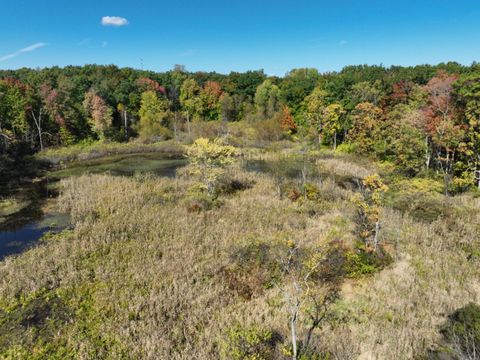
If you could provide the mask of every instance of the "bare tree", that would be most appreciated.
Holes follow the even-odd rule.
[[[327,287],[318,292],[318,287],[314,289],[313,285],[312,278],[318,271],[325,258],[326,254],[322,251],[316,253],[305,262],[302,261],[300,252],[298,247],[290,242],[286,257],[282,261],[283,278],[287,280],[283,285],[277,285],[277,288],[282,292],[288,311],[289,323],[292,345],[292,359],[297,360],[298,356],[303,352],[308,351],[314,330],[320,327],[328,313],[329,305],[333,303],[337,298],[337,291]],[[304,341],[299,344],[299,337],[298,324],[301,316],[306,316],[309,321],[306,332]]]
[[[33,110],[31,110],[31,114],[38,132],[40,147],[41,151],[43,151],[43,139],[42,122],[43,108],[40,108],[38,114],[38,116],[35,116],[35,114]]]

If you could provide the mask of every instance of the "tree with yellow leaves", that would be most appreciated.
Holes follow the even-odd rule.
[[[384,195],[388,188],[382,181],[378,174],[374,174],[368,176],[363,179],[363,189],[362,193],[356,193],[351,199],[357,209],[357,214],[359,219],[360,235],[364,241],[366,246],[372,246],[375,252],[377,251],[379,242],[378,235],[381,225],[380,221],[381,211],[381,206]]]
[[[214,195],[215,187],[219,179],[224,173],[224,168],[234,162],[234,156],[236,152],[234,146],[225,145],[221,139],[210,140],[205,138],[198,138],[192,145],[188,147],[186,152],[188,159],[189,157],[191,173],[198,175],[210,196]]]

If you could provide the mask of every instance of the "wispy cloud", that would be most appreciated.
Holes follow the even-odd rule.
[[[101,20],[101,24],[105,26],[123,26],[128,25],[129,21],[125,18],[116,16],[103,16]]]
[[[21,49],[17,51],[0,57],[0,61],[3,61],[14,58],[24,53],[31,52],[43,47],[47,45],[46,43],[40,42],[39,42],[26,47]]]
[[[349,43],[348,42],[347,40],[341,40],[339,43],[340,46],[343,46]]]
[[[108,46],[108,42],[106,41],[102,41],[101,45],[103,49],[104,48]]]

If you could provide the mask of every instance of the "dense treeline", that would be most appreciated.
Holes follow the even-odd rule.
[[[258,140],[304,139],[313,144],[366,154],[394,163],[399,171],[408,176],[433,173],[443,175],[446,191],[460,191],[480,184],[480,65],[463,66],[453,62],[435,66],[425,65],[412,67],[348,66],[341,71],[323,74],[314,69],[294,69],[283,77],[268,77],[263,71],[233,72],[227,75],[199,72],[193,74],[180,65],[170,71],[162,73],[109,66],[92,65],[0,71],[0,153],[14,152],[19,149],[40,150],[46,147],[66,145],[92,139],[124,141],[137,136],[144,139],[193,138],[192,128],[204,124],[218,125],[224,135],[252,136]],[[234,123],[237,133],[231,134],[229,126]]]

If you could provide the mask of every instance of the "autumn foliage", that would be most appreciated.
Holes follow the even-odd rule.
[[[297,128],[297,126],[292,115],[288,106],[284,106],[282,110],[281,124],[281,128],[285,131],[291,133],[292,133],[296,132]]]

